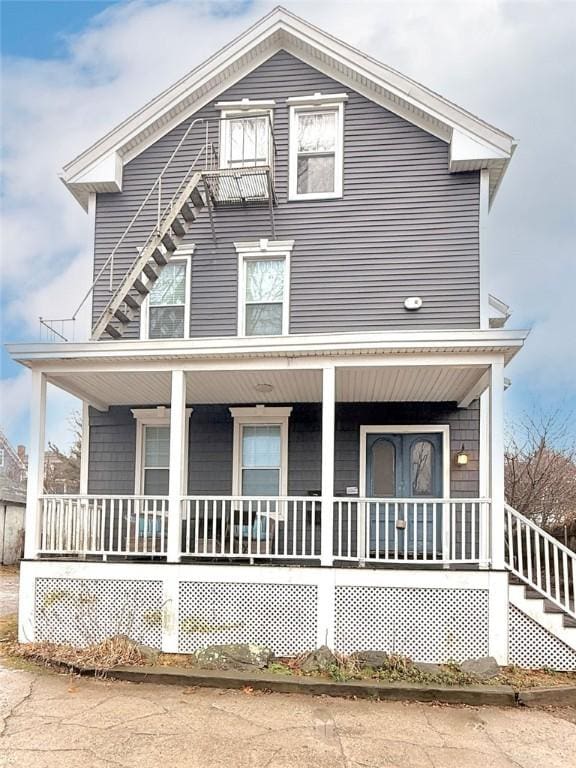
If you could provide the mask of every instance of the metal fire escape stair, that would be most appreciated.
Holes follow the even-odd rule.
[[[161,220],[149,236],[139,255],[121,281],[93,327],[91,340],[97,340],[105,334],[114,339],[120,339],[164,268],[168,263],[204,206],[204,199],[198,188],[202,180],[202,172],[196,172],[164,213]]]

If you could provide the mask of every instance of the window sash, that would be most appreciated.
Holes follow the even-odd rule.
[[[147,338],[161,339],[176,338],[187,338],[189,333],[189,293],[189,273],[190,265],[188,260],[181,259],[172,261],[165,266],[149,294],[144,313],[143,335]],[[155,327],[152,319],[154,312],[161,317],[163,310],[177,309],[182,308],[182,318],[178,317],[168,326],[176,332],[170,333],[167,328],[162,332],[158,332],[162,325],[166,325],[166,321],[157,321]],[[176,272],[176,277],[170,285],[169,272]],[[161,295],[162,289],[166,295],[166,300]],[[179,293],[182,300],[176,300]],[[163,277],[167,286],[162,284]]]
[[[250,336],[265,335],[275,336],[284,334],[284,306],[286,298],[286,258],[251,258],[249,257],[244,259],[244,304],[243,333]],[[278,272],[281,280],[279,290],[272,286],[272,290],[267,292],[273,295],[269,298],[248,298],[251,293],[255,293],[251,290],[250,277],[250,266],[259,263],[280,264],[281,268]],[[274,307],[280,307],[280,321],[278,330],[268,333],[257,333],[249,332],[249,319],[248,307],[261,307],[259,306]],[[265,295],[266,290],[262,291]]]
[[[269,116],[260,114],[254,115],[240,113],[236,115],[228,115],[224,114],[222,118],[223,122],[221,142],[224,149],[223,167],[238,168],[270,165],[271,142]]]
[[[253,480],[259,476],[265,478],[276,476],[275,491],[268,490],[265,494],[255,494],[276,496],[280,495],[282,480],[282,429],[280,424],[242,424],[240,430],[240,487],[241,495],[249,495],[245,489],[245,480],[248,476]],[[273,440],[274,455],[269,452],[271,462],[263,461],[258,454],[258,446],[254,445],[250,446],[253,455],[246,456],[247,450],[246,438],[249,431],[253,431],[256,439],[261,438],[268,441]],[[263,447],[270,447],[270,442]]]
[[[289,184],[289,199],[311,199],[338,198],[342,196],[343,176],[343,104],[329,103],[328,98],[325,106],[319,105],[311,106],[297,105],[291,106],[291,124]],[[318,124],[314,126],[314,119]]]

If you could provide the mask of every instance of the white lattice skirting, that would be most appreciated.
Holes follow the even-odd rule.
[[[509,625],[509,663],[526,668],[533,668],[546,667],[557,670],[572,671],[576,670],[576,651],[571,648],[515,606],[510,604],[508,617]]]
[[[443,662],[493,654],[506,663],[507,575],[489,572],[365,570],[255,566],[29,562],[22,563],[21,579],[20,636],[23,640],[62,642],[85,645],[122,632],[137,640],[169,652],[190,652],[209,644],[250,642],[267,645],[278,655],[292,655],[324,644],[346,653],[363,649],[376,649],[405,654],[422,661]]]

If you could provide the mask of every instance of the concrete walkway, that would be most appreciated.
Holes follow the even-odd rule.
[[[130,768],[312,768],[458,768],[574,768],[576,751],[576,724],[550,713],[537,710],[455,707],[329,699],[290,695],[193,689],[80,679],[62,675],[0,669],[0,767],[7,768],[101,768],[119,766]]]

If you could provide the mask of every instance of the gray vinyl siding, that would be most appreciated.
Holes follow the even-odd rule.
[[[336,408],[335,463],[335,495],[344,495],[347,486],[359,486],[359,433],[361,424],[446,424],[450,425],[451,457],[464,445],[471,458],[466,469],[457,468],[450,460],[451,492],[452,497],[478,497],[479,411],[477,402],[467,409],[458,409],[454,403],[366,403],[362,404],[338,404]],[[229,495],[232,491],[232,465],[233,421],[227,405],[199,405],[193,407],[190,423],[188,469],[188,492],[192,495]],[[134,418],[129,407],[112,407],[106,414],[91,410],[90,420],[89,483],[88,492],[96,494],[134,494],[135,451],[136,431]],[[289,422],[288,495],[305,495],[321,489],[321,404],[295,404]]]
[[[216,100],[275,99],[274,128],[277,147],[275,186],[278,202],[275,212],[276,239],[295,239],[290,276],[290,333],[429,328],[479,328],[479,172],[452,174],[448,172],[448,145],[283,51],[282,50],[194,115],[212,120],[211,139],[217,143]],[[186,240],[196,245],[192,260],[190,333],[193,338],[236,335],[238,263],[233,241],[271,237],[270,218],[267,209],[234,209],[215,212],[217,243],[213,243],[206,210],[199,216]],[[288,97],[318,92],[350,94],[344,110],[344,192],[342,200],[288,202]],[[188,126],[188,119],[125,166],[122,193],[97,195],[96,215],[95,272],[100,268]],[[114,266],[117,281],[128,267],[155,221],[154,198],[118,253]],[[164,187],[176,187],[204,140],[204,127],[197,125]],[[94,293],[93,311],[96,319],[109,297],[105,276]],[[424,299],[421,311],[409,314],[403,307],[404,298],[415,294]],[[138,322],[134,321],[125,334],[128,339],[139,336]]]

